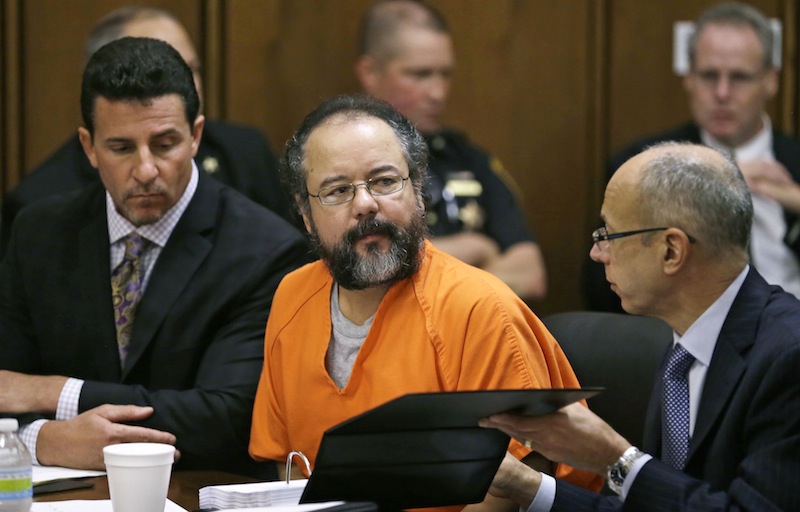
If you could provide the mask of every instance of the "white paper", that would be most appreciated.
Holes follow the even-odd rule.
[[[333,501],[329,502],[322,502],[318,503],[289,506],[275,506],[267,507],[247,508],[225,509],[219,510],[215,512],[307,512],[331,507],[343,504],[345,501]]]
[[[81,478],[101,476],[107,474],[103,471],[83,470],[53,466],[39,466],[33,465],[32,478],[34,484],[64,479],[75,478]]]
[[[34,502],[31,508],[31,512],[113,512],[112,506],[110,500],[70,500],[66,501],[44,502]],[[166,501],[165,512],[189,512],[181,507],[170,500]]]
[[[281,481],[262,482],[243,484],[216,485],[204,487],[199,490],[199,502],[201,508],[214,509],[247,509],[255,507],[268,507],[272,510],[277,507],[290,506],[297,506],[308,480],[304,479],[293,480],[288,483]]]

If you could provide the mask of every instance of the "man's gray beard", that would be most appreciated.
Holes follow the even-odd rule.
[[[346,233],[341,241],[332,248],[325,247],[316,234],[316,226],[312,225],[314,231],[311,235],[312,244],[319,255],[328,267],[331,274],[338,285],[346,289],[361,290],[378,286],[390,286],[415,274],[419,268],[422,255],[422,247],[427,229],[424,223],[422,212],[417,213],[406,230],[391,222],[372,219],[362,221],[354,228]],[[367,256],[360,256],[355,248],[355,244],[361,237],[375,233],[382,234],[390,238],[390,247],[388,252],[382,254],[377,243],[367,244]]]

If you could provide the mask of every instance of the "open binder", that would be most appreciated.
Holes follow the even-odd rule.
[[[482,501],[508,447],[509,437],[498,430],[478,427],[478,419],[498,413],[510,412],[528,415],[544,415],[576,401],[590,397],[600,392],[602,388],[573,389],[499,390],[409,394],[386,403],[331,428],[324,433],[314,468],[299,503],[339,500],[376,502],[384,510],[470,504]]]

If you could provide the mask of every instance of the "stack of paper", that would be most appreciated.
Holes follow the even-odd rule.
[[[308,480],[302,479],[300,480],[293,480],[288,483],[282,481],[208,486],[200,489],[199,494],[199,504],[202,509],[230,509],[254,507],[267,507],[293,505],[297,505]]]

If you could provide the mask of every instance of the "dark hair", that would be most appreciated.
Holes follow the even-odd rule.
[[[284,187],[292,197],[301,214],[308,214],[309,206],[305,162],[305,145],[313,130],[334,118],[346,120],[353,120],[366,117],[373,117],[384,121],[395,133],[409,169],[409,176],[417,195],[422,195],[422,185],[426,175],[428,151],[427,144],[411,122],[391,107],[388,103],[366,95],[357,94],[340,96],[327,100],[305,117],[299,128],[287,142],[281,159],[280,176]]]
[[[81,90],[81,108],[84,125],[92,136],[94,132],[93,116],[97,98],[102,97],[111,101],[137,101],[142,102],[167,95],[177,94],[183,102],[187,121],[192,127],[199,111],[199,101],[191,70],[176,50],[165,42],[155,39],[126,37],[108,43],[92,55],[84,71]]]
[[[128,24],[135,21],[141,21],[153,19],[169,19],[180,25],[180,22],[173,14],[166,10],[153,7],[141,6],[129,6],[114,10],[99,20],[91,30],[85,42],[84,51],[86,63],[95,52],[108,43],[122,37]]]
[[[766,17],[754,7],[743,3],[733,2],[718,5],[707,10],[695,21],[695,29],[689,41],[689,55],[690,63],[694,66],[696,51],[697,41],[703,29],[710,25],[727,25],[749,27],[754,31],[761,44],[763,55],[763,63],[766,68],[776,67],[773,58],[774,34]]]
[[[359,36],[359,55],[370,55],[380,62],[384,62],[396,56],[398,49],[395,41],[397,33],[404,28],[409,27],[425,28],[441,34],[450,34],[449,27],[443,15],[433,7],[419,0],[384,0],[375,3],[366,13],[363,19]]]

